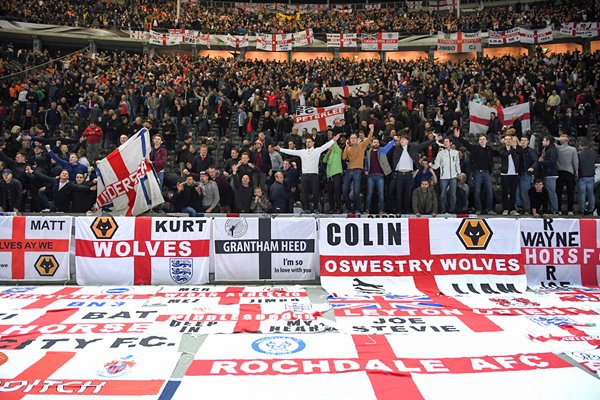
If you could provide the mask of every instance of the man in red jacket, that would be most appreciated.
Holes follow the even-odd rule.
[[[100,147],[100,143],[103,135],[103,132],[100,126],[96,125],[96,121],[91,121],[89,126],[85,130],[83,133],[83,138],[86,142],[86,148],[88,160],[92,163],[97,161],[97,159]]]
[[[148,162],[152,165],[157,176],[160,188],[162,189],[164,178],[164,171],[167,161],[167,151],[163,143],[163,137],[159,134],[157,134],[152,137],[153,143],[152,149],[147,159]]]

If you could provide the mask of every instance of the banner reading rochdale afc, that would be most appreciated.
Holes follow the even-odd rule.
[[[313,218],[286,218],[282,219],[260,218],[240,218],[215,218],[213,229],[215,269],[215,279],[227,281],[260,280],[310,280],[315,278],[318,264],[316,249],[316,224]]]
[[[354,285],[364,281],[363,277],[394,278],[404,292],[413,292],[417,289],[424,293],[465,294],[492,294],[525,292],[527,283],[518,240],[519,230],[519,221],[515,219],[400,219],[383,220],[319,219],[319,241],[321,282],[326,289],[329,284],[336,288],[336,278]]]
[[[59,281],[66,281],[70,280],[69,253],[71,238],[72,217],[61,217],[7,216],[0,218],[0,280]]]
[[[86,217],[76,219],[76,265],[77,281],[79,285],[183,284],[200,284],[209,282],[210,221],[203,218],[162,218],[140,217],[135,218],[121,217],[102,217],[92,218]]]
[[[521,219],[521,243],[523,254],[523,259],[527,275],[529,287],[535,288],[582,287],[598,287],[600,280],[600,238],[598,234],[598,220],[586,219]]]

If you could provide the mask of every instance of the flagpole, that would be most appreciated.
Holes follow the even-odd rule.
[[[457,16],[457,18],[460,18],[460,0],[456,0]]]
[[[179,23],[180,16],[181,0],[177,0],[176,14],[176,18]]]

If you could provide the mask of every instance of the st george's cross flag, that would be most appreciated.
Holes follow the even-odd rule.
[[[491,113],[494,111],[504,126],[509,126],[513,124],[513,119],[515,116],[521,121],[522,127],[522,131],[525,133],[531,129],[530,106],[528,102],[508,107],[490,107],[473,102],[469,102],[469,116],[470,122],[469,133],[487,133]]]
[[[459,394],[461,399],[499,399],[515,395],[520,398],[562,399],[566,398],[595,399],[600,395],[600,387],[594,377],[549,351],[541,343],[533,343],[524,336],[513,335],[503,332],[444,335],[444,340],[437,340],[429,336],[320,334],[316,335],[211,335],[202,343],[172,400],[191,399],[200,387],[207,392],[219,393],[222,398],[275,398],[284,393],[289,400],[338,398],[342,399],[383,400],[411,399],[448,400],[448,393]],[[323,387],[336,388],[323,393]]]
[[[329,90],[335,97],[335,95],[347,97],[354,95],[359,96],[363,94],[367,94],[369,90],[369,83],[363,83],[365,84],[354,85],[350,85],[334,87],[330,87]]]
[[[319,132],[323,132],[329,127],[333,126],[336,119],[340,119],[344,118],[344,104],[340,103],[329,107],[313,107],[307,106],[298,108],[296,114],[293,118],[294,120],[294,124],[301,132],[305,127],[309,132],[315,127]]]
[[[98,161],[96,170],[97,174],[97,199],[92,212],[108,211],[113,215],[137,216],[165,202],[156,175],[152,167],[146,160],[151,150],[151,145],[149,131],[143,128],[103,159]]]

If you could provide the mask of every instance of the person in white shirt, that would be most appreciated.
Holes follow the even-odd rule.
[[[459,156],[459,152],[452,148],[452,143],[449,138],[445,138],[443,144],[443,148],[439,150],[432,166],[433,169],[439,169],[440,179],[440,188],[439,211],[442,214],[447,213],[454,213],[456,206],[456,199],[457,177],[461,172]]]
[[[315,148],[313,139],[309,137],[306,140],[306,148],[298,150],[284,149],[277,146],[273,149],[281,153],[300,157],[302,166],[301,185],[303,210],[310,212],[320,212],[319,204],[320,202],[320,190],[318,170],[320,158],[321,154],[334,144],[338,140],[340,135],[338,134],[332,139],[320,147]],[[313,207],[311,207],[310,198],[311,194]]]

